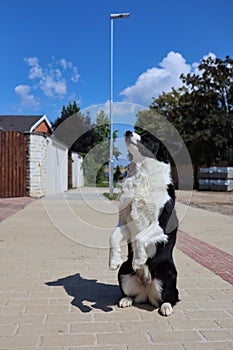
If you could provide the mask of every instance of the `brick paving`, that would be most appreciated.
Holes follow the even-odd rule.
[[[36,199],[29,197],[17,197],[15,198],[0,198],[0,222],[12,215],[16,213],[23,208],[34,201]]]
[[[159,349],[202,350],[229,350],[233,348],[233,326],[232,285],[211,270],[211,266],[204,267],[197,261],[195,253],[192,258],[187,254],[201,245],[201,254],[205,255],[205,248],[210,249],[208,259],[221,250],[226,253],[223,248],[214,246],[212,241],[205,235],[205,243],[210,242],[208,248],[201,239],[185,233],[187,224],[183,223],[174,255],[178,271],[178,285],[181,301],[175,308],[172,317],[162,317],[150,305],[139,305],[126,309],[117,308],[117,302],[120,296],[116,273],[108,270],[108,249],[90,248],[67,238],[49,218],[41,200],[37,200],[0,223],[0,247],[1,251],[0,274],[0,349],[35,350],[39,349],[60,350],[91,349],[116,350]],[[86,235],[94,229],[93,222],[98,222],[100,214],[90,210],[90,206],[99,202],[89,195],[89,203],[79,200],[70,200],[71,209],[75,214],[82,213],[82,220],[89,220],[91,212],[92,225],[82,225],[76,229]],[[214,228],[219,231],[220,238],[224,241],[224,216],[218,216],[219,226]],[[118,218],[114,210],[112,214],[103,215],[102,220],[115,225]],[[198,220],[194,217],[200,213],[190,208],[189,215],[192,216],[198,232]],[[51,199],[51,204],[61,210],[58,201]],[[107,210],[114,205],[106,201]],[[208,212],[204,213],[208,222]],[[112,230],[109,226],[109,236]],[[100,209],[104,209],[103,203]]]
[[[177,247],[183,252],[194,260],[214,273],[219,276],[226,281],[233,285],[233,255],[227,253],[222,250],[215,247],[192,236],[185,232],[180,230],[178,236]]]

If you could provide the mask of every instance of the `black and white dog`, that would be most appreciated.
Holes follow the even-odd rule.
[[[173,312],[173,307],[179,300],[177,286],[177,273],[173,258],[173,250],[176,240],[178,222],[175,211],[175,193],[171,175],[171,170],[168,151],[161,142],[151,134],[145,131],[141,136],[128,130],[125,135],[125,141],[132,159],[128,174],[122,185],[119,209],[119,225],[110,237],[110,257],[109,261],[110,269],[114,270],[119,268],[118,278],[123,297],[119,302],[119,307],[127,307],[135,303],[143,303],[148,302],[158,308],[162,315],[167,316]],[[124,239],[128,241],[128,258],[122,265],[121,252],[121,243]]]

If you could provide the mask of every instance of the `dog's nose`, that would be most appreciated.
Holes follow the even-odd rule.
[[[125,136],[127,137],[131,137],[133,135],[132,131],[128,130],[127,132],[126,130]]]

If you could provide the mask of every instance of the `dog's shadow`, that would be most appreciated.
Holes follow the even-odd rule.
[[[96,279],[84,279],[79,273],[77,274],[58,279],[57,281],[46,282],[46,285],[51,286],[63,286],[67,294],[75,298],[70,303],[80,309],[83,313],[87,313],[94,309],[99,309],[105,312],[113,311],[113,306],[116,305],[121,295],[119,287],[116,285],[106,284],[98,282]]]

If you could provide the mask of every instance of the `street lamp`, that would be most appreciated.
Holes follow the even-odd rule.
[[[123,18],[128,18],[130,14],[128,13],[121,13],[117,14],[110,14],[111,28],[111,43],[110,47],[111,49],[110,58],[111,62],[110,67],[110,147],[109,168],[109,196],[113,196],[114,187],[113,172],[113,115],[112,111],[113,97],[113,21],[114,19]]]

